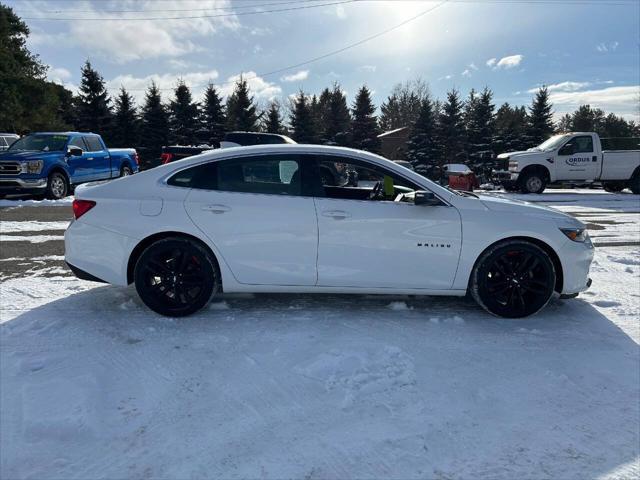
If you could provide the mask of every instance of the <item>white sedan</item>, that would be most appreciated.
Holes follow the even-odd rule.
[[[147,306],[162,315],[183,316],[197,311],[222,292],[293,292],[434,295],[463,296],[469,292],[486,311],[504,317],[523,317],[541,310],[555,293],[569,298],[590,287],[588,275],[594,252],[583,223],[556,210],[494,196],[454,192],[375,154],[350,149],[312,145],[266,145],[211,151],[129,177],[79,190],[73,205],[75,218],[65,234],[66,261],[79,278],[121,285],[135,284],[138,294]]]

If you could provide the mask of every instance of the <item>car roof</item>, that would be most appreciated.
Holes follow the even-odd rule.
[[[70,131],[56,132],[45,131],[41,132],[32,132],[29,134],[48,135],[99,135],[91,132],[86,132]]]

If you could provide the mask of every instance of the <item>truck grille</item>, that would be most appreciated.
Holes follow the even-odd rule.
[[[0,162],[0,175],[19,175],[21,172],[21,165],[17,162]]]

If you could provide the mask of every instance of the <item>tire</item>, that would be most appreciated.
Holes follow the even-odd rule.
[[[623,190],[625,186],[624,182],[604,182],[603,185],[604,190],[608,192],[615,193],[619,192]]]
[[[47,186],[45,196],[49,199],[57,200],[61,199],[65,197],[69,194],[69,185],[66,178],[62,173],[58,172],[52,172],[48,178]]]
[[[535,314],[547,305],[554,293],[556,278],[555,268],[548,254],[535,244],[520,240],[512,240],[499,243],[484,252],[478,260],[471,275],[470,286],[471,295],[480,306],[493,315],[509,318],[520,318]]]
[[[640,193],[640,173],[638,173],[632,177],[629,181],[628,185],[633,194],[639,195]]]
[[[133,171],[129,165],[126,164],[122,166],[120,172],[120,177],[123,177],[133,175]]]
[[[189,315],[203,308],[221,288],[220,274],[215,258],[201,245],[195,241],[178,237],[170,237],[155,242],[145,249],[137,261],[134,270],[134,280],[137,292],[143,302],[152,310],[164,316],[180,317]]]
[[[545,175],[543,173],[533,170],[535,171],[525,172],[520,179],[519,183],[521,192],[525,194],[531,193],[536,194],[541,194],[545,190],[547,182]]]

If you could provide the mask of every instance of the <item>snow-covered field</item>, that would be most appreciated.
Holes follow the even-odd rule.
[[[449,298],[283,295],[229,296],[200,314],[182,320],[162,318],[144,309],[133,290],[80,281],[33,257],[29,273],[0,282],[0,478],[346,478],[638,478],[640,474],[640,212],[640,203],[629,195],[569,201],[550,199],[543,200],[588,220],[592,234],[607,232],[606,246],[597,249],[591,290],[574,300],[555,300],[539,316],[517,321],[492,318],[466,299]],[[2,235],[28,236],[25,225],[2,225]],[[41,236],[50,229],[36,225],[32,235]]]

